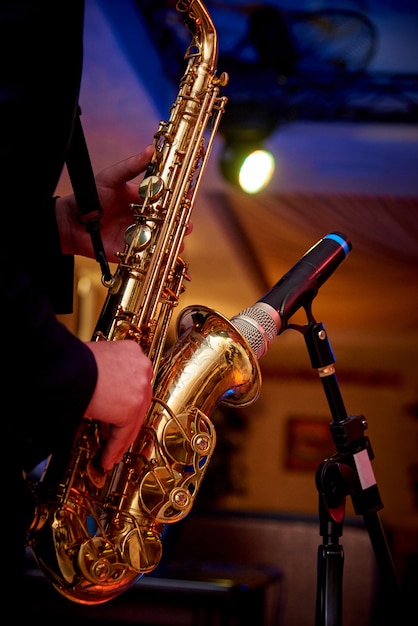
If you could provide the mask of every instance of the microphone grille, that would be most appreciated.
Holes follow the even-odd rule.
[[[276,322],[268,312],[262,308],[254,306],[243,310],[236,316],[231,319],[231,322],[234,326],[244,337],[250,345],[258,360],[267,352],[278,332]]]

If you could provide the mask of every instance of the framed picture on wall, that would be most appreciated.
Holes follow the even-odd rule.
[[[315,471],[322,461],[328,458],[336,452],[335,446],[329,426],[330,421],[330,417],[323,417],[315,418],[299,416],[288,417],[287,426],[287,448],[285,458],[286,467],[292,470]]]

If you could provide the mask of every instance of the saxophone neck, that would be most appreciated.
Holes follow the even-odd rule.
[[[184,21],[192,36],[192,40],[185,54],[185,59],[193,59],[197,55],[200,57],[199,62],[208,73],[215,72],[218,54],[218,42],[217,33],[212,20],[204,4],[199,0],[192,0],[186,1],[180,0],[177,6],[178,10],[185,14]]]

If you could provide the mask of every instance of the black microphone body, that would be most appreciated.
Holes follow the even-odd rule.
[[[331,232],[310,248],[298,262],[261,298],[253,306],[245,309],[230,321],[244,336],[250,344],[257,357],[261,358],[268,350],[275,336],[282,333],[286,329],[288,321],[297,310],[308,305],[317,294],[319,289],[343,261],[352,249],[351,241],[343,234],[338,232]]]

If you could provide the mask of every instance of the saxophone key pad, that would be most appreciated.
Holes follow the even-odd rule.
[[[165,188],[164,182],[162,178],[156,175],[152,175],[147,177],[143,179],[139,186],[138,193],[141,198],[146,199],[153,201],[160,198]]]

